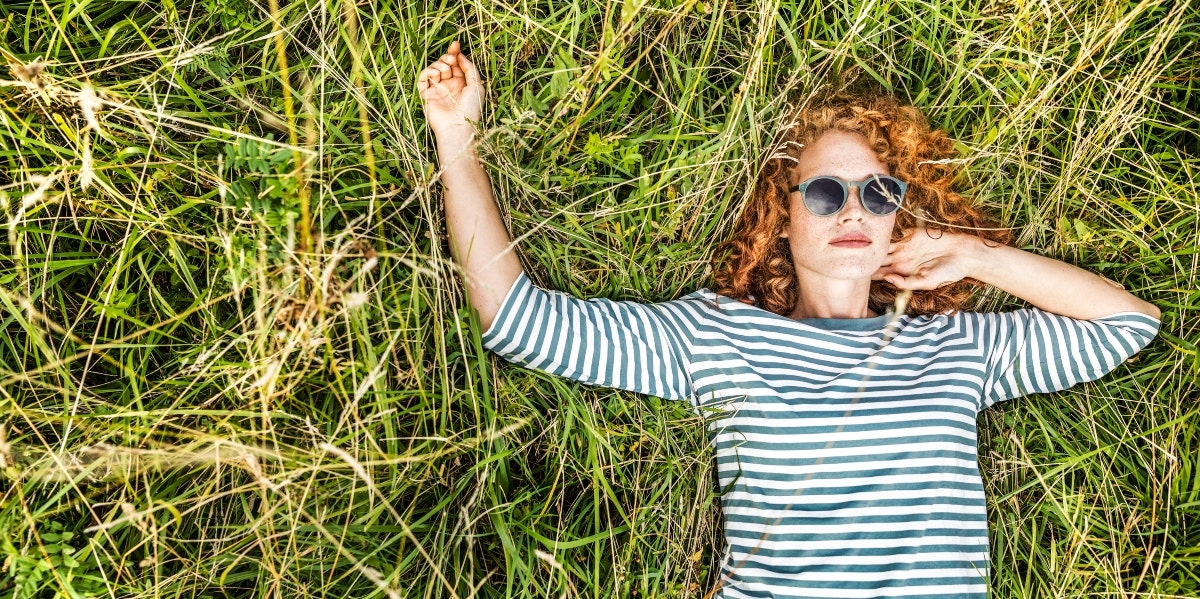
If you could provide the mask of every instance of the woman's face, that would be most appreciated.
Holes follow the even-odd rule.
[[[896,217],[896,212],[882,218],[863,209],[858,188],[853,188],[841,210],[831,216],[816,216],[804,206],[801,192],[789,193],[789,225],[784,234],[788,239],[797,273],[801,281],[812,280],[812,275],[835,279],[869,279],[886,258]],[[862,135],[848,131],[832,130],[821,135],[801,151],[799,165],[791,170],[791,186],[815,176],[832,175],[847,181],[860,180],[874,174],[890,174]]]

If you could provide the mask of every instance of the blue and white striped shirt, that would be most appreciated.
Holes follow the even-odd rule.
[[[507,293],[493,323],[482,336],[484,347],[517,364],[587,383],[691,402],[693,406],[718,410],[709,427],[721,487],[726,542],[719,597],[728,598],[986,596],[989,564],[985,497],[977,462],[976,413],[993,403],[1031,393],[1052,392],[1101,377],[1148,344],[1158,331],[1159,321],[1140,313],[1126,312],[1094,320],[1076,320],[1032,308],[1005,312],[851,319],[790,319],[702,289],[675,300],[651,304],[580,298],[534,286],[523,272]]]

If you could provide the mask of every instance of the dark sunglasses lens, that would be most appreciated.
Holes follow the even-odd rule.
[[[836,180],[828,178],[819,178],[810,182],[807,186],[804,193],[804,201],[809,210],[815,214],[824,216],[836,213],[844,203],[845,197],[845,190]]]
[[[899,182],[891,178],[880,177],[869,181],[862,187],[862,199],[864,207],[869,211],[878,215],[886,215],[896,211],[899,207],[902,200],[902,191]]]

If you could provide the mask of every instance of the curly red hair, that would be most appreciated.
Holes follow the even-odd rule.
[[[798,298],[798,285],[788,240],[780,237],[789,222],[788,188],[791,165],[798,164],[800,149],[827,131],[835,129],[858,133],[865,137],[891,175],[908,182],[908,190],[892,234],[893,242],[903,238],[904,232],[918,226],[918,214],[931,232],[948,231],[971,233],[996,244],[1008,244],[1011,235],[951,187],[961,170],[957,163],[947,160],[956,156],[952,140],[942,130],[932,130],[919,108],[899,103],[893,96],[875,91],[861,92],[841,90],[796,111],[774,143],[730,238],[718,246],[714,254],[715,292],[784,316],[791,315]],[[914,291],[906,309],[909,314],[929,314],[957,310],[969,299],[978,281],[967,279],[932,290]],[[893,304],[899,289],[883,281],[872,281],[868,303],[870,309],[880,314]]]

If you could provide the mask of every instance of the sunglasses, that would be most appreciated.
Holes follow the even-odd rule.
[[[886,175],[873,175],[859,181],[848,181],[832,176],[820,176],[808,179],[791,188],[790,191],[797,191],[803,194],[803,201],[808,210],[818,216],[827,216],[835,214],[841,210],[849,196],[849,188],[857,188],[862,205],[866,211],[877,216],[886,216],[893,213],[899,208],[907,188],[907,183]]]

